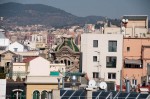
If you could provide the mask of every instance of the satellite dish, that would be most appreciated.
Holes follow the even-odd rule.
[[[90,80],[89,83],[89,87],[95,87],[96,85],[96,84],[95,80]]]
[[[99,87],[102,89],[106,89],[107,87],[107,86],[106,82],[101,82],[100,84],[99,82]]]

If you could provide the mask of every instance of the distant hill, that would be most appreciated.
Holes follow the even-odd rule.
[[[96,23],[97,21],[104,20],[105,18],[101,16],[96,16],[78,17],[76,16],[64,11],[60,9],[45,5],[39,4],[23,4],[15,3],[11,2],[11,3],[0,4],[0,17],[4,17],[4,23],[10,25],[29,25],[40,24],[48,26],[52,26],[56,27],[72,25],[82,25],[86,23]]]

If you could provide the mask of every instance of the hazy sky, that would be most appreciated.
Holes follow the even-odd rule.
[[[150,17],[150,0],[0,0],[0,3],[12,2],[16,2],[26,4],[44,4],[49,5],[54,7],[59,8],[66,11],[67,12],[71,13],[77,16],[86,16],[93,15],[102,16],[106,16],[110,18],[119,18],[124,15],[142,15],[149,15]]]

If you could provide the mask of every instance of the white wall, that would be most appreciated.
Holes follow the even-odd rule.
[[[27,75],[30,76],[49,76],[50,74],[50,69],[49,71],[50,65],[49,61],[48,61],[45,59],[41,57],[38,57],[30,61],[28,69],[29,74]]]
[[[0,79],[0,99],[5,99],[6,95],[6,79]]]
[[[17,48],[17,52],[23,52],[24,50],[24,46],[17,42],[13,42],[15,43],[10,44],[7,49],[13,52],[15,51],[14,48]]]
[[[22,78],[25,78],[26,76],[26,64],[24,63],[13,63],[13,77],[12,77],[15,82],[18,75]]]
[[[9,39],[5,38],[0,38],[0,46],[8,46],[10,42]]]
[[[107,34],[120,34],[121,30],[121,28],[119,27],[105,27],[104,31],[106,35]]]
[[[119,85],[120,75],[120,71],[122,67],[122,47],[123,39],[123,35],[119,34],[82,34],[81,37],[81,52],[83,53],[82,60],[82,72],[84,72],[88,74],[88,78],[91,79],[93,79],[93,72],[101,72],[100,74],[102,78],[104,78],[105,81],[115,81],[117,85],[118,83]],[[116,68],[106,68],[106,56],[116,56],[117,58],[117,63]],[[117,40],[117,52],[108,52],[108,41],[111,40]],[[100,57],[100,61],[99,63],[101,66],[102,67],[98,69],[98,62],[93,62],[93,56],[97,56],[99,61],[99,57]],[[108,79],[108,72],[112,73],[116,73],[116,79]],[[93,47],[93,40],[98,40],[98,47],[96,48]],[[96,52],[94,51],[98,51],[101,53],[99,54]]]
[[[50,71],[56,71],[65,72],[65,64],[50,64]]]

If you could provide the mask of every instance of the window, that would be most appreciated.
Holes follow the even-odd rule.
[[[33,99],[40,99],[40,92],[36,90],[36,91],[33,92]]]
[[[70,61],[68,59],[68,65],[70,65]]]
[[[138,64],[125,64],[125,68],[142,68],[142,66]]]
[[[116,73],[108,73],[108,79],[116,79]]]
[[[93,47],[98,47],[98,40],[93,40]]]
[[[111,52],[117,52],[117,41],[109,41],[109,43],[108,48],[110,49],[108,49],[110,53]]]
[[[67,60],[65,58],[64,62],[66,66],[67,64]]]
[[[93,72],[93,78],[99,78],[99,73],[97,72]]]
[[[18,48],[14,48],[14,52],[17,52]]]
[[[93,62],[97,62],[97,56],[93,56]]]
[[[61,60],[61,63],[63,63],[63,60]]]
[[[131,51],[130,50],[130,47],[127,47],[127,52]]]
[[[49,90],[48,94],[48,98],[46,99],[52,99],[52,94]]]
[[[47,99],[48,97],[48,95],[47,90],[46,92],[45,90],[41,92],[41,99]]]
[[[137,80],[136,79],[132,79],[132,85],[137,85]]]
[[[24,99],[25,97],[24,98],[25,95],[22,89],[13,89],[12,92],[13,99]]]
[[[5,63],[8,68],[10,66],[10,62],[7,62]]]
[[[106,67],[109,68],[116,68],[116,64],[117,58],[113,56],[109,57],[111,56],[107,56],[106,59]]]

